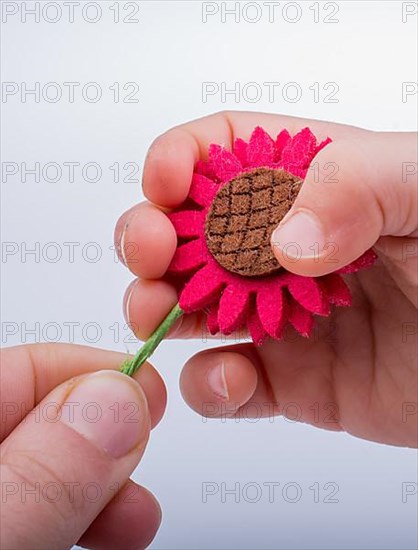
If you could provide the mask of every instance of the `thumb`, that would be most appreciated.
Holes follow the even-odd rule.
[[[0,447],[2,491],[2,512],[1,548],[69,548],[75,544],[100,512],[125,483],[141,457],[149,437],[150,421],[146,399],[139,385],[134,381],[121,373],[110,371],[100,371],[93,374],[72,379],[58,387],[41,402],[2,443]]]
[[[365,131],[361,139],[349,139],[332,143],[320,151],[311,164],[305,181],[294,204],[272,235],[273,252],[281,265],[290,271],[305,276],[321,276],[336,270],[352,262],[376,243],[380,236],[416,236],[418,214],[417,199],[417,160],[416,133],[375,133]]]

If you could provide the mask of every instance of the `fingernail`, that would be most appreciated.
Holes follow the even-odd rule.
[[[120,251],[120,255],[122,262],[125,266],[128,266],[128,259],[131,263],[136,261],[133,256],[133,252],[137,249],[133,247],[134,243],[127,241],[128,228],[132,225],[134,220],[137,216],[138,212],[133,207],[128,215],[122,230],[119,243]],[[128,249],[129,259],[127,256],[127,251]]]
[[[97,447],[115,458],[124,456],[147,439],[149,428],[149,418],[146,400],[138,384],[121,373],[110,371],[100,371],[80,379],[72,389],[61,408],[61,421],[90,441]]]
[[[135,288],[138,283],[139,279],[135,279],[135,280],[131,282],[126,291],[124,296],[123,303],[123,310],[124,318],[127,324],[131,323],[130,322],[130,302]]]
[[[129,217],[126,223],[125,223],[121,234],[120,241],[120,255],[122,262],[126,267],[127,265],[127,260],[125,252],[125,240],[128,227],[129,223]]]
[[[229,394],[226,380],[225,371],[225,363],[222,361],[221,363],[210,368],[207,374],[207,381],[210,388],[213,393],[225,401],[229,401]]]
[[[283,222],[276,228],[272,235],[271,241],[273,247],[278,247],[287,258],[301,258],[318,257],[323,253],[325,245],[325,235],[320,221],[314,214],[304,210],[298,210],[287,218],[284,218]]]

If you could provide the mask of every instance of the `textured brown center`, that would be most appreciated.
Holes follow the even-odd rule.
[[[272,253],[270,239],[273,231],[291,207],[300,189],[303,180],[283,170],[259,168],[253,171],[243,174],[225,184],[216,195],[206,218],[205,232],[208,248],[219,264],[229,271],[245,276],[258,276],[267,275],[279,269],[280,265]]]

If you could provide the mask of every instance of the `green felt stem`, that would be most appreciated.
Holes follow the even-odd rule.
[[[150,357],[176,320],[183,315],[184,312],[177,303],[162,322],[144,344],[138,351],[134,357],[125,361],[120,369],[122,373],[126,374],[129,376],[133,376],[146,360]]]

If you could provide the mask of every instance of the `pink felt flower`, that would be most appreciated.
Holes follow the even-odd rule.
[[[372,265],[376,257],[371,249],[356,261],[334,273],[316,278],[299,276],[286,271],[273,257],[270,246],[271,226],[265,221],[282,215],[282,210],[291,206],[290,191],[299,188],[315,155],[330,142],[329,138],[318,144],[312,132],[307,127],[292,137],[287,130],[282,130],[274,141],[262,128],[257,127],[253,132],[248,143],[236,138],[232,152],[219,145],[209,146],[208,161],[199,161],[195,167],[188,198],[181,207],[169,215],[178,236],[178,246],[168,272],[182,277],[183,284],[180,290],[179,306],[186,313],[202,310],[207,311],[207,326],[211,334],[220,332],[226,335],[247,328],[254,342],[259,345],[268,337],[280,339],[287,324],[291,324],[302,336],[309,336],[313,328],[314,315],[329,316],[331,305],[348,307],[351,303],[350,292],[341,275]],[[278,180],[284,181],[287,187],[274,186]]]

